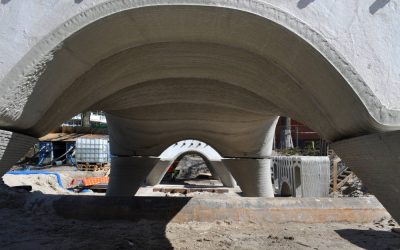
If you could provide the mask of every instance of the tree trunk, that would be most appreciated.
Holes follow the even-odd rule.
[[[293,142],[291,134],[291,118],[287,117],[285,117],[285,125],[282,130],[280,141],[280,145],[281,149],[289,149],[293,148]]]

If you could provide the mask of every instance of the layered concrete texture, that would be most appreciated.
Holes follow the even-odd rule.
[[[87,110],[105,110],[110,128],[112,153],[117,156],[158,156],[170,145],[183,139],[194,138],[213,146],[224,158],[262,159],[267,157],[271,139],[269,135],[274,119],[280,115],[291,117],[305,124],[332,142],[364,135],[400,130],[400,74],[399,40],[400,28],[400,6],[395,0],[374,4],[369,1],[332,1],[226,0],[216,1],[194,0],[151,0],[147,1],[125,0],[45,1],[33,0],[29,1],[2,1],[0,8],[0,129],[35,137],[41,136],[79,112]],[[386,185],[398,187],[398,182],[388,182],[400,178],[397,172],[389,172],[382,168],[382,178],[387,180]],[[383,158],[376,167],[392,165],[393,161]],[[371,168],[361,166],[359,171],[374,177]],[[358,144],[346,143],[342,147],[351,150],[357,148]],[[364,180],[365,186],[374,185],[373,178]],[[398,202],[398,196],[385,194]],[[378,192],[377,199],[385,199]]]
[[[271,159],[256,159],[234,158],[230,158],[228,159],[223,159],[222,162],[227,168],[235,179],[240,187],[244,196],[253,197],[274,197],[274,192],[272,184],[271,175]]]
[[[111,168],[109,184],[107,190],[107,195],[112,196],[133,196],[138,190],[144,182],[145,178],[150,172],[153,167],[159,160],[159,158],[153,157],[112,157],[111,162],[112,168]]]
[[[272,160],[272,166],[274,174],[274,187],[279,195],[283,196],[306,197],[329,197],[330,179],[330,162],[329,157],[325,156],[275,156]]]
[[[381,133],[358,137],[340,141],[333,144],[332,147],[340,156],[345,163],[359,176],[370,192],[377,196],[379,200],[391,214],[395,218],[399,221],[400,215],[400,210],[399,206],[400,198],[400,131],[394,131],[393,132]]]
[[[17,133],[3,130],[0,130],[0,171],[2,174],[8,171],[10,167],[11,167],[22,158],[27,151],[37,142],[36,138]]]

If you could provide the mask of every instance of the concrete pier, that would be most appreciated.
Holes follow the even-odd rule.
[[[112,166],[110,174],[110,178],[109,185],[107,191],[107,196],[133,196],[144,182],[146,177],[154,166],[159,160],[159,158],[153,157],[112,157],[111,164]]]
[[[400,218],[400,211],[399,207],[400,199],[400,133],[398,130],[391,132],[381,133],[352,138],[334,143],[332,147],[348,165],[362,181],[363,185],[367,187],[369,192],[376,195],[378,199],[398,222]]]
[[[253,159],[235,158],[230,159],[223,159],[222,162],[227,168],[235,179],[242,190],[243,196],[250,197],[274,197],[274,192],[272,184],[271,175],[271,159]]]

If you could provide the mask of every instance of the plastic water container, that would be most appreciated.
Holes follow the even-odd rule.
[[[82,138],[78,138],[76,142],[76,151],[75,155],[77,163],[108,163],[110,158],[109,153],[109,144],[108,139],[102,139]]]

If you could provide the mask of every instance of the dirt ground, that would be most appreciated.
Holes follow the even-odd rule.
[[[243,223],[232,221],[216,221],[212,223],[192,222],[179,224],[144,220],[137,222],[121,220],[104,220],[100,221],[67,219],[58,216],[54,213],[40,207],[30,207],[28,201],[36,196],[44,196],[41,192],[24,193],[22,190],[16,191],[3,186],[0,190],[0,249],[193,249],[197,250],[204,249],[400,249],[400,234],[391,232],[392,227],[397,229],[398,225],[388,218],[366,224],[331,223],[319,224],[285,223],[286,224],[268,223],[260,224],[256,222]],[[52,179],[40,179],[30,178],[35,184],[34,190],[47,190],[45,186],[56,185]],[[84,173],[76,173],[68,174],[64,170],[65,180],[78,176],[88,176]],[[10,182],[17,184],[21,177],[8,177]],[[57,192],[57,188],[48,187],[51,192]],[[62,195],[69,194],[61,192]]]
[[[12,208],[2,206],[0,210],[0,249],[7,249],[193,249],[197,250],[204,249],[400,249],[400,235],[390,232],[388,225],[374,224],[364,224],[360,225],[339,223],[325,224],[301,224],[297,223],[275,224],[240,223],[229,221],[217,221],[213,223],[205,223],[193,222],[181,224],[146,221],[133,222],[127,221],[87,221],[66,219],[47,213],[32,213],[25,208]]]

